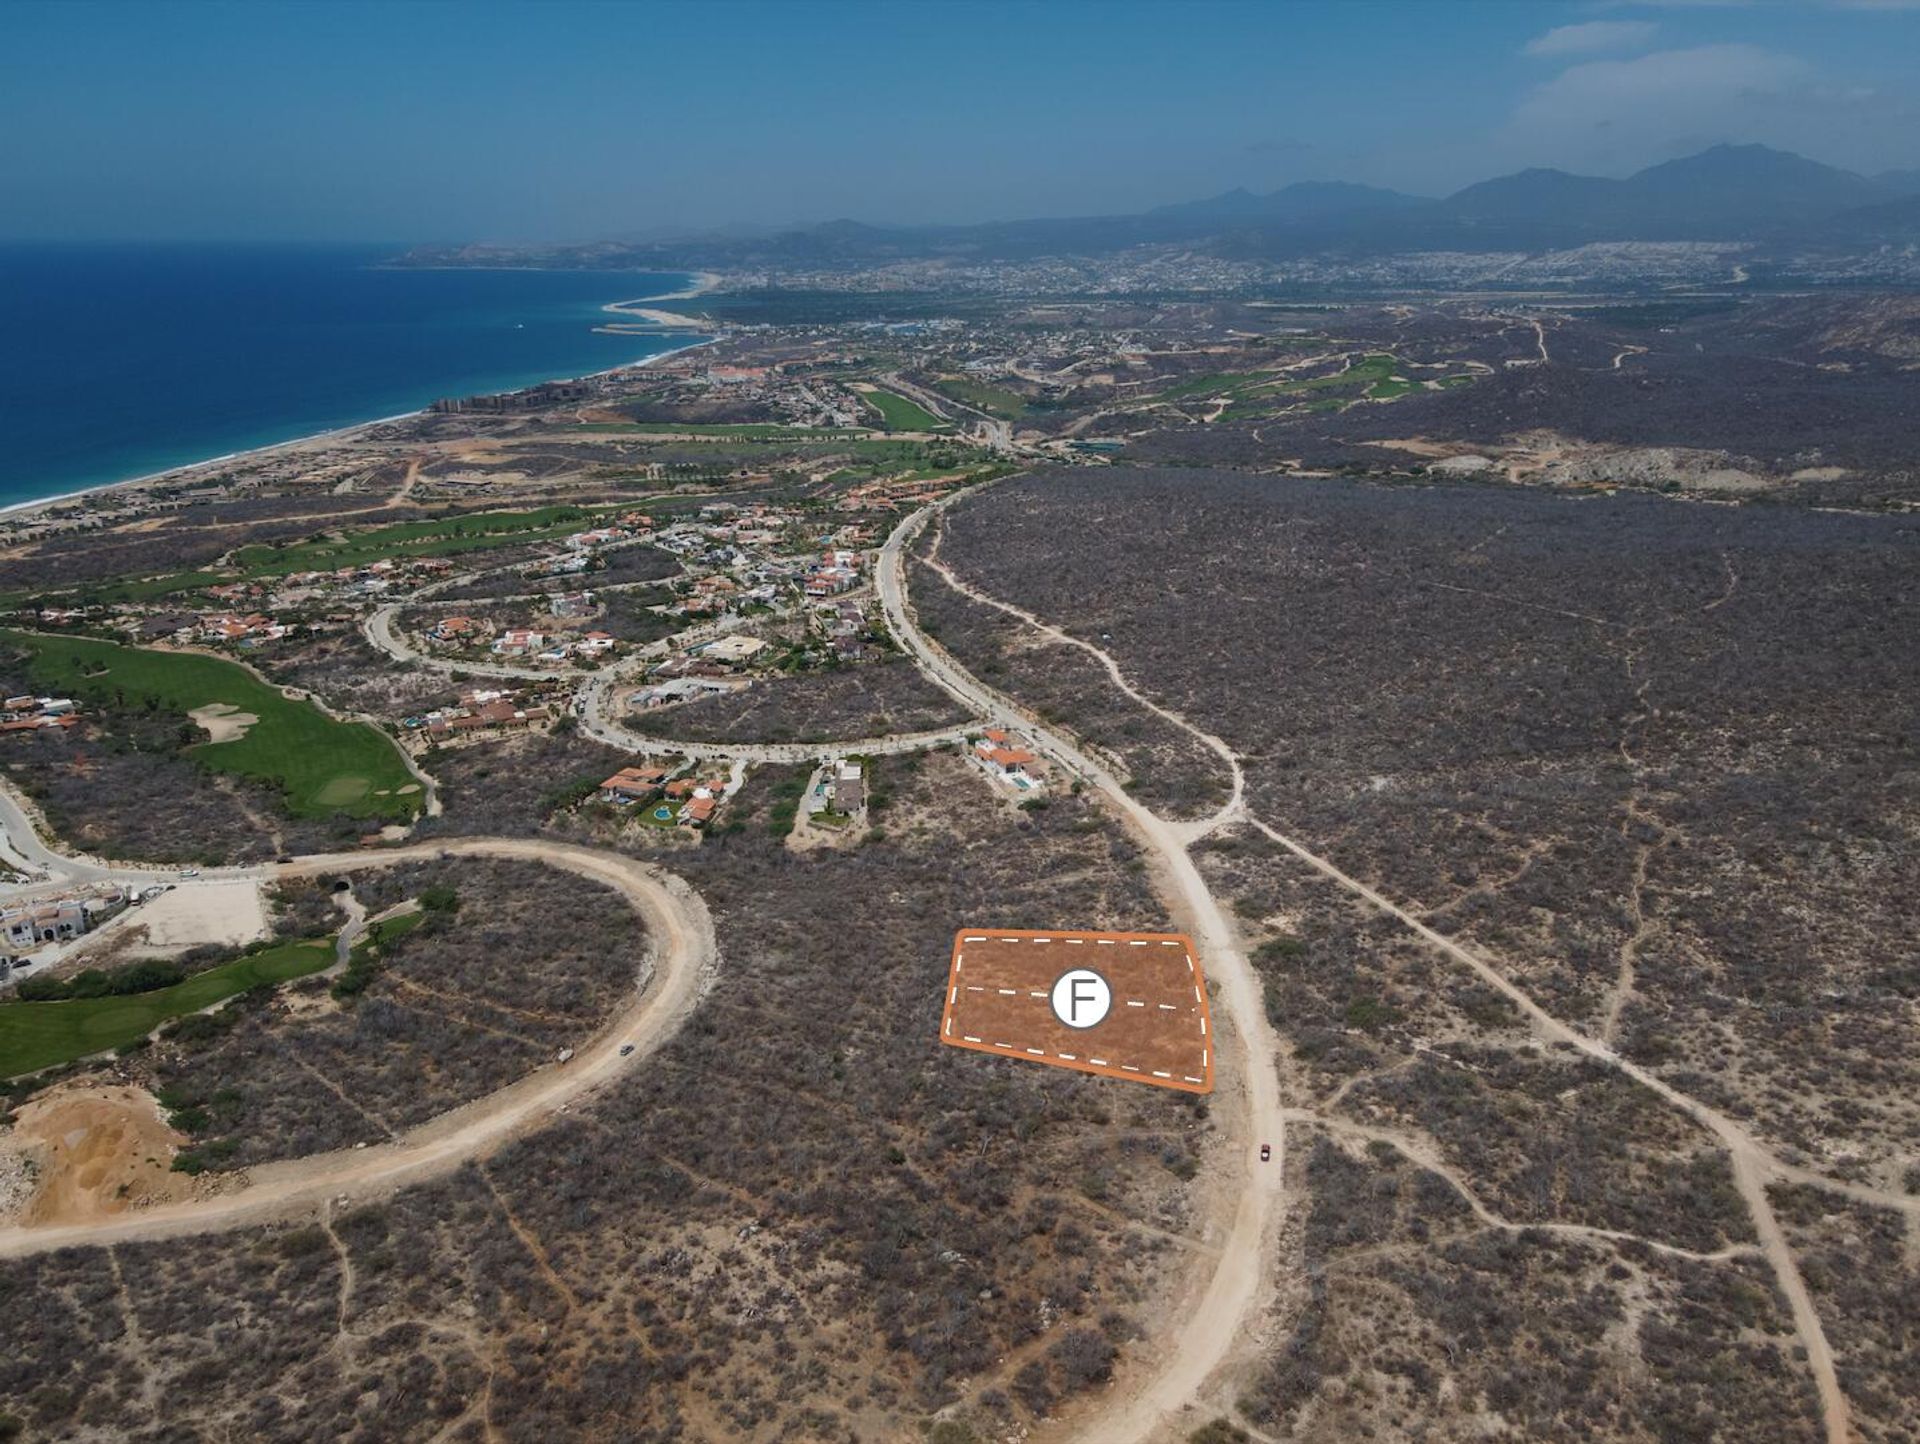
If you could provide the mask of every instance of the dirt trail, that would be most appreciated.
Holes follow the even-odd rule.
[[[971,600],[999,609],[1053,640],[1082,650],[1099,662],[1116,688],[1123,692],[1129,699],[1195,738],[1223,760],[1232,779],[1229,799],[1209,817],[1191,822],[1168,822],[1163,825],[1183,830],[1191,842],[1213,831],[1243,810],[1245,777],[1239,756],[1220,738],[1201,729],[1186,718],[1148,697],[1130,682],[1109,653],[1022,609],[988,594],[961,580],[938,555],[939,533],[923,560],[950,586]]]
[[[1626,1074],[1714,1134],[1729,1153],[1737,1187],[1748,1208],[1763,1252],[1790,1307],[1820,1398],[1829,1444],[1846,1444],[1853,1438],[1847,1401],[1840,1388],[1831,1349],[1800,1270],[1765,1192],[1768,1181],[1787,1176],[1779,1163],[1730,1118],[1687,1095],[1621,1055],[1603,1041],[1591,1038],[1557,1019],[1472,950],[1438,932],[1379,892],[1255,817],[1252,826],[1324,876],[1378,908],[1469,969],[1514,1004],[1540,1037],[1567,1045]]]
[[[314,856],[268,871],[275,876],[335,874],[451,855],[509,858],[556,866],[611,886],[648,922],[651,972],[598,1036],[578,1049],[569,1065],[544,1067],[515,1083],[400,1134],[393,1142],[260,1166],[247,1172],[243,1186],[221,1195],[50,1225],[0,1227],[0,1257],[23,1257],[63,1247],[155,1240],[255,1225],[310,1213],[325,1202],[361,1202],[450,1172],[470,1159],[484,1157],[645,1060],[683,1025],[712,978],[718,957],[711,920],[699,896],[680,879],[623,856],[550,841],[471,839],[373,852]]]
[[[1760,1247],[1787,1302],[1818,1393],[1827,1444],[1850,1444],[1854,1434],[1830,1345],[1802,1274],[1765,1191],[1768,1183],[1797,1176],[1734,1121],[1615,1052],[1609,1042],[1584,1035],[1553,1016],[1491,964],[1323,857],[1242,809],[1239,760],[1222,741],[1136,692],[1107,653],[961,582],[936,558],[933,568],[959,590],[1093,654],[1128,695],[1233,760],[1235,801],[1207,822],[1185,829],[1162,823],[1085,758],[1085,774],[1132,818],[1169,864],[1170,878],[1191,905],[1199,904],[1218,918],[1217,908],[1186,854],[1187,844],[1239,814],[1264,835],[1327,878],[1408,927],[1510,999],[1538,1034],[1617,1068],[1702,1125],[1728,1150],[1737,1186],[1751,1217]],[[1240,1289],[1233,1306],[1215,1298],[1217,1286],[1181,1333],[1173,1360],[1129,1401],[1116,1401],[1103,1415],[1098,1433],[1083,1427],[1081,1434],[1104,1441],[1148,1436],[1179,1407],[1173,1389],[1183,1383],[1189,1404],[1209,1374],[1226,1361],[1263,1295]],[[918,633],[905,603],[904,550],[954,497],[924,509],[900,524],[883,549],[879,577],[889,623],[932,680],[999,717],[1015,719],[1067,756],[1080,756],[1060,735],[1024,716],[1013,702],[972,679],[949,655]],[[1278,1137],[1287,1117],[1273,1095],[1275,1045],[1266,1024],[1258,984],[1244,958],[1230,952],[1223,974],[1247,990],[1228,1007],[1236,1022],[1258,1019],[1254,1050],[1246,1062],[1254,1068],[1256,1125]],[[1249,1279],[1264,1275],[1265,1259],[1229,1244],[1221,1263],[1247,1269]],[[1546,336],[1535,321],[1543,358]]]

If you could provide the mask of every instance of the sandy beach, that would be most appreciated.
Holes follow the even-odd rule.
[[[427,408],[418,408],[255,447],[231,452],[145,474],[36,499],[0,505],[0,519],[23,517],[43,509],[89,497],[142,487],[169,480],[183,483],[212,468],[323,444],[347,443],[379,427],[427,414]],[[609,304],[603,309],[641,316],[640,306],[658,300],[685,299],[711,292],[722,280],[715,272],[697,272],[695,286],[665,295]],[[587,380],[655,365],[683,352],[712,343],[716,338],[708,334],[704,340],[690,341],[649,357],[573,377],[552,377],[545,380]],[[653,323],[705,333],[714,329],[709,323],[659,310],[651,315],[674,317],[674,321]],[[595,327],[605,333],[661,336],[662,331]]]

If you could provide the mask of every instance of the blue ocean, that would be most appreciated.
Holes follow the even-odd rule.
[[[408,271],[377,268],[397,247],[50,246],[0,245],[0,505],[37,499],[415,409],[440,397],[496,391],[617,366],[686,344],[687,340],[594,334],[605,303],[676,292],[692,279],[680,274],[514,271]]]

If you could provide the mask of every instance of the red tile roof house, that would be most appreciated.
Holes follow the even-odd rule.
[[[666,776],[665,770],[655,767],[630,767],[622,769],[601,784],[600,799],[610,804],[623,806],[651,799],[659,789]]]
[[[1003,774],[1011,774],[1021,772],[1036,760],[1032,753],[1019,749],[1004,747],[994,747],[983,752],[987,760],[1000,768]]]
[[[452,640],[474,634],[481,630],[481,624],[472,617],[455,615],[442,618],[432,630],[432,635],[439,640]]]
[[[712,818],[719,805],[718,799],[713,797],[697,797],[686,803],[678,812],[678,822],[683,826],[702,827]]]

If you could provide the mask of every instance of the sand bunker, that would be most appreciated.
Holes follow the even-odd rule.
[[[215,744],[237,740],[245,736],[250,727],[260,721],[256,714],[242,712],[233,704],[211,703],[188,712],[189,718],[210,733],[210,742]]]
[[[176,1201],[192,1195],[191,1179],[170,1169],[180,1138],[168,1125],[156,1100],[143,1089],[122,1085],[56,1089],[24,1105],[17,1114],[11,1145],[33,1162],[38,1183],[15,1220],[27,1224],[67,1224],[95,1220],[156,1203]]]

